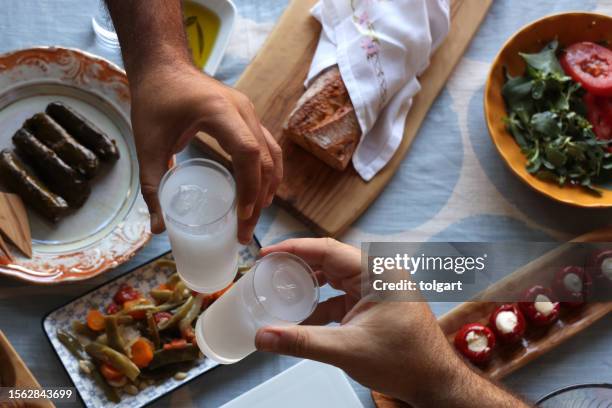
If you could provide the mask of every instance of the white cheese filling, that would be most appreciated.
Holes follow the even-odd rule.
[[[484,334],[475,332],[471,330],[466,336],[467,346],[469,350],[473,352],[478,353],[485,351],[488,347],[488,342],[487,338]]]
[[[550,315],[553,311],[554,309],[554,305],[546,295],[540,294],[536,296],[535,303],[534,305],[536,310],[543,315],[546,316]]]
[[[498,330],[502,333],[507,334],[512,333],[515,329],[518,323],[518,317],[514,312],[510,311],[501,311],[496,317],[495,323]]]
[[[581,277],[576,274],[572,273],[567,273],[563,279],[564,286],[565,286],[567,290],[573,293],[578,293],[582,292],[583,286],[583,282],[581,278]]]
[[[608,279],[612,281],[612,256],[608,258],[604,259],[601,265],[602,272],[604,276]]]

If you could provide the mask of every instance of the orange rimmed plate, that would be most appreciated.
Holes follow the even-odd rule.
[[[140,193],[137,157],[129,120],[130,107],[129,90],[126,74],[119,67],[99,57],[77,50],[58,47],[38,47],[0,54],[0,149],[12,147],[11,137],[25,119],[37,112],[43,111],[49,102],[59,100],[73,107],[116,140],[121,157],[114,165],[104,167],[92,182],[92,193],[84,206],[55,224],[51,224],[33,212],[29,212],[33,243],[33,257],[28,259],[13,251],[15,261],[0,260],[0,273],[40,284],[50,284],[88,279],[128,261],[150,238],[149,214]]]
[[[523,27],[506,42],[493,62],[486,85],[484,97],[485,116],[490,135],[499,153],[513,172],[523,181],[537,191],[557,201],[576,206],[594,208],[612,208],[612,189],[608,186],[595,186],[602,190],[602,197],[597,197],[580,187],[568,186],[560,186],[554,183],[541,180],[526,171],[526,159],[512,136],[506,129],[503,119],[507,114],[505,105],[501,92],[504,82],[504,66],[512,76],[523,75],[526,66],[518,52],[538,52],[549,42],[555,39],[565,46],[581,41],[607,41],[612,44],[612,17],[600,14],[581,12],[572,12],[548,16]]]

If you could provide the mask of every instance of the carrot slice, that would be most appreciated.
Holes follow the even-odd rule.
[[[131,360],[140,368],[144,368],[148,366],[152,360],[154,355],[153,347],[149,341],[141,337],[132,345],[131,350],[132,356]]]
[[[188,344],[186,340],[181,338],[182,339],[174,339],[170,341],[170,342],[163,345],[163,350],[174,350],[186,348]]]
[[[100,367],[100,371],[101,373],[104,377],[105,378],[110,381],[119,381],[124,378],[124,375],[109,364],[103,363]]]
[[[89,309],[86,320],[87,322],[87,326],[92,330],[97,331],[101,331],[105,329],[105,317],[103,313],[98,310],[94,309]]]

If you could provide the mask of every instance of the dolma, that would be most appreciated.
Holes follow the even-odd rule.
[[[60,102],[51,102],[46,108],[46,113],[51,117],[69,133],[83,145],[95,153],[103,161],[113,162],[119,160],[119,151],[114,141],[90,121],[70,107]]]
[[[66,200],[71,207],[78,208],[82,206],[90,195],[91,190],[89,184],[82,176],[69,166],[52,150],[37,139],[27,129],[19,129],[12,138],[14,144],[17,148],[17,152],[33,167],[36,172],[52,191]]]
[[[38,139],[44,144],[51,149],[66,163],[88,179],[93,178],[97,172],[99,163],[96,155],[84,146],[80,144],[58,124],[49,116],[44,113],[37,113],[25,122],[23,127],[30,131]]]
[[[58,221],[69,209],[67,202],[61,197],[48,190],[42,182],[31,172],[27,169],[23,163],[14,153],[7,149],[0,152],[0,179],[4,185],[20,196],[24,201],[28,205],[50,220],[54,222]]]

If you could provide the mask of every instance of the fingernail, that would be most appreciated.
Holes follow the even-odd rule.
[[[154,231],[158,229],[159,221],[159,215],[155,213],[151,214],[151,230]]]
[[[267,198],[265,202],[265,206],[267,207],[271,205],[275,196],[274,193],[271,193]]]
[[[254,204],[248,204],[250,205],[240,207],[238,213],[238,217],[241,219],[249,219],[251,216],[254,210]]]
[[[256,345],[259,350],[264,351],[275,351],[278,349],[280,341],[280,335],[277,333],[269,331],[264,331],[257,334],[256,339]]]

